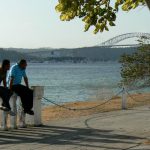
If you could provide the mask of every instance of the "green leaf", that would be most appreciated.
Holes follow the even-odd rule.
[[[115,26],[115,25],[111,20],[109,23],[110,26]]]

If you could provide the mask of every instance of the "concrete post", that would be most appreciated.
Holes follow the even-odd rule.
[[[8,130],[7,123],[8,116],[8,112],[2,111],[1,112],[1,119],[2,117],[1,124],[1,129],[4,130]]]
[[[123,86],[122,99],[122,108],[123,110],[127,109],[127,103],[126,105],[127,101],[127,95],[125,86]]]
[[[19,127],[21,128],[25,128],[26,127],[25,118],[25,114],[22,110],[18,112],[20,113],[18,114],[19,116]]]
[[[15,94],[14,93],[11,97],[9,102],[10,102],[11,109],[16,115],[14,116],[10,116],[10,128],[15,129],[17,129],[17,104],[16,105],[17,101],[17,95]]]
[[[26,123],[31,125],[38,126],[42,125],[41,112],[41,100],[43,96],[44,92],[44,87],[42,86],[32,86],[33,92],[33,108],[34,114],[33,116],[31,115],[26,114],[25,121],[26,119]]]
[[[7,124],[8,114],[8,113],[2,110],[0,110],[1,120],[1,129],[4,130],[8,130]],[[2,103],[2,99],[0,97],[0,103]]]
[[[25,114],[23,110],[21,100],[19,96],[18,98],[18,111],[19,125],[20,128],[25,128],[26,127],[25,118]]]

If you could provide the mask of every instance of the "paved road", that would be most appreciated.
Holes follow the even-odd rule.
[[[150,145],[144,143],[150,140],[150,109],[148,105],[144,107],[140,107],[130,110],[118,111],[103,113],[96,114],[88,116],[57,121],[49,122],[41,127],[33,127],[15,130],[9,131],[0,131],[0,150],[60,150],[150,150]]]

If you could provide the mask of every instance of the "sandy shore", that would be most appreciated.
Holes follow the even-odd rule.
[[[105,102],[107,101],[100,100],[80,102],[75,102],[65,103],[63,106],[70,108],[73,108],[78,109],[94,107],[94,109],[82,110],[70,110],[66,109],[56,106],[52,105],[48,106],[42,108],[42,122],[45,123],[48,121],[53,120],[58,120],[66,118],[71,118],[75,117],[84,116],[101,112],[107,112],[111,111],[120,110],[121,108],[121,97],[115,97],[110,101],[106,103]],[[127,97],[127,107],[128,109],[133,107],[146,105],[150,104],[150,93],[140,94],[132,94],[132,99],[131,97]],[[95,107],[95,106],[100,105],[99,107]],[[101,104],[105,103],[106,104],[102,105]],[[0,123],[1,121],[1,116],[0,118]],[[9,123],[9,120],[8,121]]]
[[[99,100],[93,101],[77,102],[67,103],[62,106],[65,106],[70,108],[74,108],[76,109],[94,107],[98,105],[101,105],[101,106],[97,107],[93,109],[83,110],[75,110],[77,111],[72,110],[68,110],[57,106],[48,106],[43,108],[42,111],[42,117],[43,123],[51,120],[55,120],[67,118],[83,116],[92,114],[101,112],[105,112],[119,110],[121,109],[121,97],[116,97],[107,103],[103,105],[102,106],[101,104],[105,102],[106,101]],[[140,93],[138,94],[132,94],[132,99],[131,97],[127,97],[127,108],[133,108],[131,107],[141,106],[145,105],[150,104],[150,93],[140,94]]]

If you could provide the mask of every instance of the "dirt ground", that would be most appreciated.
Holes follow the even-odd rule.
[[[79,102],[75,102],[65,103],[63,106],[74,109],[86,109],[84,110],[71,110],[65,109],[61,107],[52,105],[43,107],[42,110],[42,122],[44,123],[48,121],[54,120],[58,120],[66,118],[71,118],[75,117],[84,116],[96,113],[113,111],[122,109],[121,108],[121,97],[116,97],[111,100],[107,102],[102,100],[90,101]],[[131,97],[127,97],[127,109],[129,109],[133,107],[146,105],[149,104],[150,104],[150,93],[140,94],[140,93],[138,94],[132,94],[132,99]],[[90,108],[93,107],[93,109],[87,109],[85,108]],[[1,121],[1,115],[0,117],[0,123]],[[9,120],[11,119],[8,119],[8,123],[9,125]]]
[[[70,110],[66,109],[56,106],[48,106],[43,108],[42,111],[42,118],[43,122],[44,122],[52,120],[56,120],[65,118],[69,118],[83,116],[92,114],[101,112],[105,112],[119,110],[121,109],[121,97],[116,97],[106,103],[105,103],[106,101],[99,100],[93,101],[78,102],[66,103],[63,105],[61,105],[67,107],[75,109],[87,108],[94,107],[96,108],[84,110]],[[128,96],[127,99],[127,107],[128,109],[133,107],[146,105],[149,104],[150,104],[150,93],[140,94],[140,93],[138,94],[132,94],[132,98]],[[95,106],[99,105],[97,106],[99,107],[95,107]]]

